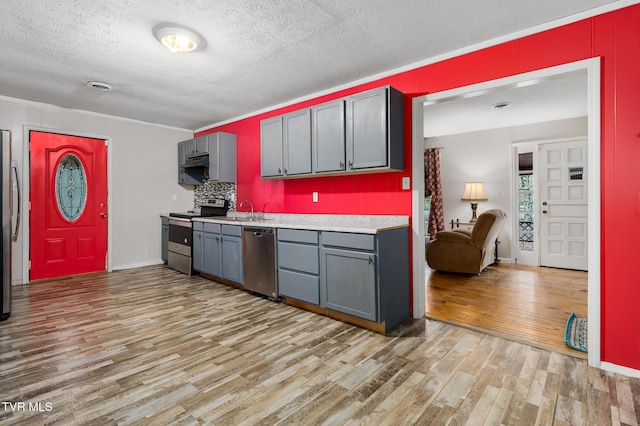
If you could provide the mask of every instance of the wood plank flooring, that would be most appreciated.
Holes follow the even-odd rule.
[[[428,319],[406,321],[388,337],[290,306],[275,303],[200,277],[188,277],[161,266],[156,266],[14,288],[13,313],[9,320],[0,323],[0,397],[4,404],[0,412],[0,424],[49,425],[252,425],[414,425],[519,425],[638,424],[640,413],[640,380],[588,367],[585,360]]]
[[[426,266],[426,315],[431,318],[443,320],[535,346],[562,352],[586,359],[586,354],[568,347],[564,341],[564,332],[567,320],[572,312],[581,317],[587,318],[588,310],[587,276],[586,272],[499,263],[488,267],[480,276],[453,274],[434,271]]]

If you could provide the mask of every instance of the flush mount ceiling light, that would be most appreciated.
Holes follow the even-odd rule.
[[[510,102],[499,102],[490,106],[490,108],[495,109],[504,109],[509,107],[514,103]]]
[[[90,87],[101,91],[105,91],[105,92],[113,89],[113,86],[109,84],[104,82],[94,81],[90,81],[85,84]]]
[[[167,25],[155,28],[154,35],[162,44],[172,52],[184,53],[196,50],[201,43],[201,38],[194,32],[185,28],[174,25]]]

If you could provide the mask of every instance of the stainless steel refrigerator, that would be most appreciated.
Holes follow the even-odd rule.
[[[0,268],[0,276],[2,277],[0,297],[0,320],[5,320],[10,316],[11,310],[11,286],[12,282],[11,265],[11,246],[12,242],[17,241],[17,235],[20,224],[20,192],[16,162],[11,159],[11,132],[4,130],[0,130],[0,146],[1,150],[0,167],[2,224],[2,236],[0,239],[0,250],[2,253],[2,261]],[[14,206],[14,197],[16,198]],[[14,207],[16,211],[14,216]]]

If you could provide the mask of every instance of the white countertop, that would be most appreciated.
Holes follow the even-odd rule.
[[[324,231],[348,232],[355,233],[376,234],[385,230],[407,227],[409,226],[409,216],[348,215],[296,214],[264,214],[264,219],[249,220],[246,213],[231,212],[227,217],[203,217],[193,218],[193,221],[261,227],[266,228],[278,228],[301,229]]]

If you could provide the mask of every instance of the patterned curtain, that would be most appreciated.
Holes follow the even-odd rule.
[[[427,230],[430,236],[430,239],[434,239],[437,232],[445,229],[443,209],[442,192],[440,177],[440,153],[438,148],[424,149],[424,161],[425,193],[425,197],[431,196],[430,214],[429,214]]]

